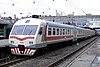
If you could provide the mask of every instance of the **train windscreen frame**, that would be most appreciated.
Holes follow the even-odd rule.
[[[11,35],[35,35],[36,31],[38,27],[38,25],[15,25],[11,33]]]

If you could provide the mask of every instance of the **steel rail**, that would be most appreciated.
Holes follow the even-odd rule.
[[[71,54],[66,55],[63,57],[52,63],[45,67],[54,67],[62,63],[63,62],[69,57],[83,49],[84,47],[88,46],[89,47],[97,41],[100,37],[98,37],[93,40],[92,41],[92,42],[87,43],[87,44],[73,52],[69,53]],[[90,46],[87,45],[90,44]],[[83,53],[85,51],[84,49]],[[80,55],[80,54],[79,53],[79,55]]]

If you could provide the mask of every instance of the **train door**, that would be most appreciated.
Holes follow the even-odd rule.
[[[42,43],[43,41],[43,31],[44,27],[42,26],[41,26],[38,33],[37,37],[38,43]]]
[[[42,45],[38,45],[38,47],[45,47],[46,45],[44,43],[44,36],[45,32],[44,34],[45,30],[45,26],[43,25],[42,25],[39,30],[37,37],[37,43]]]
[[[46,26],[44,25],[42,25],[39,30],[39,31],[36,39],[37,45],[38,43],[37,48],[46,47],[47,45],[44,40],[45,34],[45,30]]]
[[[77,29],[75,27],[73,30],[73,41],[77,41]]]

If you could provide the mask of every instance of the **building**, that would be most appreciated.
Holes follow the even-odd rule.
[[[89,21],[96,21],[100,20],[100,15],[91,15],[93,14],[80,15],[75,16],[74,14],[70,14],[67,16],[50,16],[52,15],[48,16],[40,16],[41,19],[44,19],[50,21],[57,22],[65,24],[69,24],[73,25],[71,24],[78,26],[82,27],[81,26],[83,27],[84,26],[89,26]]]

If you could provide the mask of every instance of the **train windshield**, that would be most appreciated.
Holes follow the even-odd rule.
[[[18,25],[14,26],[14,27],[12,31],[11,35],[35,35],[38,25]]]

